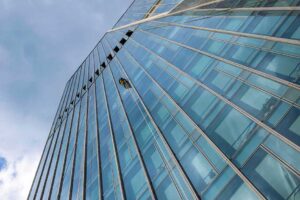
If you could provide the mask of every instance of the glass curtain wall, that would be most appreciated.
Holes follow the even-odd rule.
[[[29,194],[28,199],[196,199],[282,199],[293,200],[300,199],[300,0],[237,1],[149,0],[135,0],[112,29],[105,34],[67,83],[56,114]]]

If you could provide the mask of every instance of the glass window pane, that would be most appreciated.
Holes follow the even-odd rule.
[[[246,133],[251,123],[251,120],[247,118],[237,111],[235,110],[231,110],[219,124],[216,128],[215,131],[218,135],[222,137],[227,143],[231,145],[235,148],[237,148],[242,140],[241,141],[241,136]]]
[[[262,191],[267,198],[272,199],[285,199],[294,192],[295,189],[300,183],[299,177],[296,176],[291,172],[281,163],[278,160],[271,156],[261,149],[260,148],[248,162],[244,168],[245,173],[256,186],[260,190]]]
[[[160,185],[160,186],[157,190],[157,195],[158,199],[181,199],[181,198],[178,193],[175,186],[174,185],[170,180],[168,177],[164,179],[164,180]]]
[[[300,172],[300,156],[299,152],[294,149],[274,136],[272,135],[270,135],[268,139],[265,141],[265,145],[281,158],[281,159],[286,161],[287,163],[291,165]],[[284,148],[284,152],[283,150]]]
[[[196,190],[200,193],[203,191],[216,175],[216,173],[208,162],[203,155],[199,153],[199,152],[196,148],[192,146],[190,149],[183,157],[182,163],[187,173],[193,184],[196,188]]]
[[[299,136],[300,136],[300,117],[299,115],[291,125],[289,128],[289,130],[295,133]]]
[[[240,199],[247,200],[251,200],[258,199],[256,195],[245,185],[247,184],[242,184],[234,193],[231,197],[230,200],[242,200]]]
[[[242,96],[241,101],[242,101],[252,107],[258,110],[262,110],[262,109],[266,103],[270,98],[270,96],[265,93],[264,93],[252,88],[249,88],[246,93]]]

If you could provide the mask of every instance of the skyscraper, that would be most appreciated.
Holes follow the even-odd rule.
[[[135,0],[112,29],[106,33],[69,80],[66,85],[29,194],[29,199],[204,199],[300,199],[300,15],[300,1],[296,0],[152,0]]]

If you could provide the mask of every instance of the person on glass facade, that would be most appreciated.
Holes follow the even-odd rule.
[[[119,84],[121,84],[124,88],[128,89],[132,87],[131,86],[128,80],[124,79],[125,78],[120,78],[119,80]]]
[[[135,0],[129,8],[111,30],[107,32],[67,83],[48,138],[28,198],[29,199],[209,199],[282,199],[293,200],[300,199],[300,21],[300,0],[237,1],[149,0]]]

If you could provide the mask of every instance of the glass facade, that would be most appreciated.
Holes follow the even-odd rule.
[[[106,33],[70,79],[66,85],[29,194],[28,199],[206,199],[282,199],[293,200],[300,199],[300,0],[294,0],[219,0],[215,1],[207,0],[135,0],[113,28]]]

